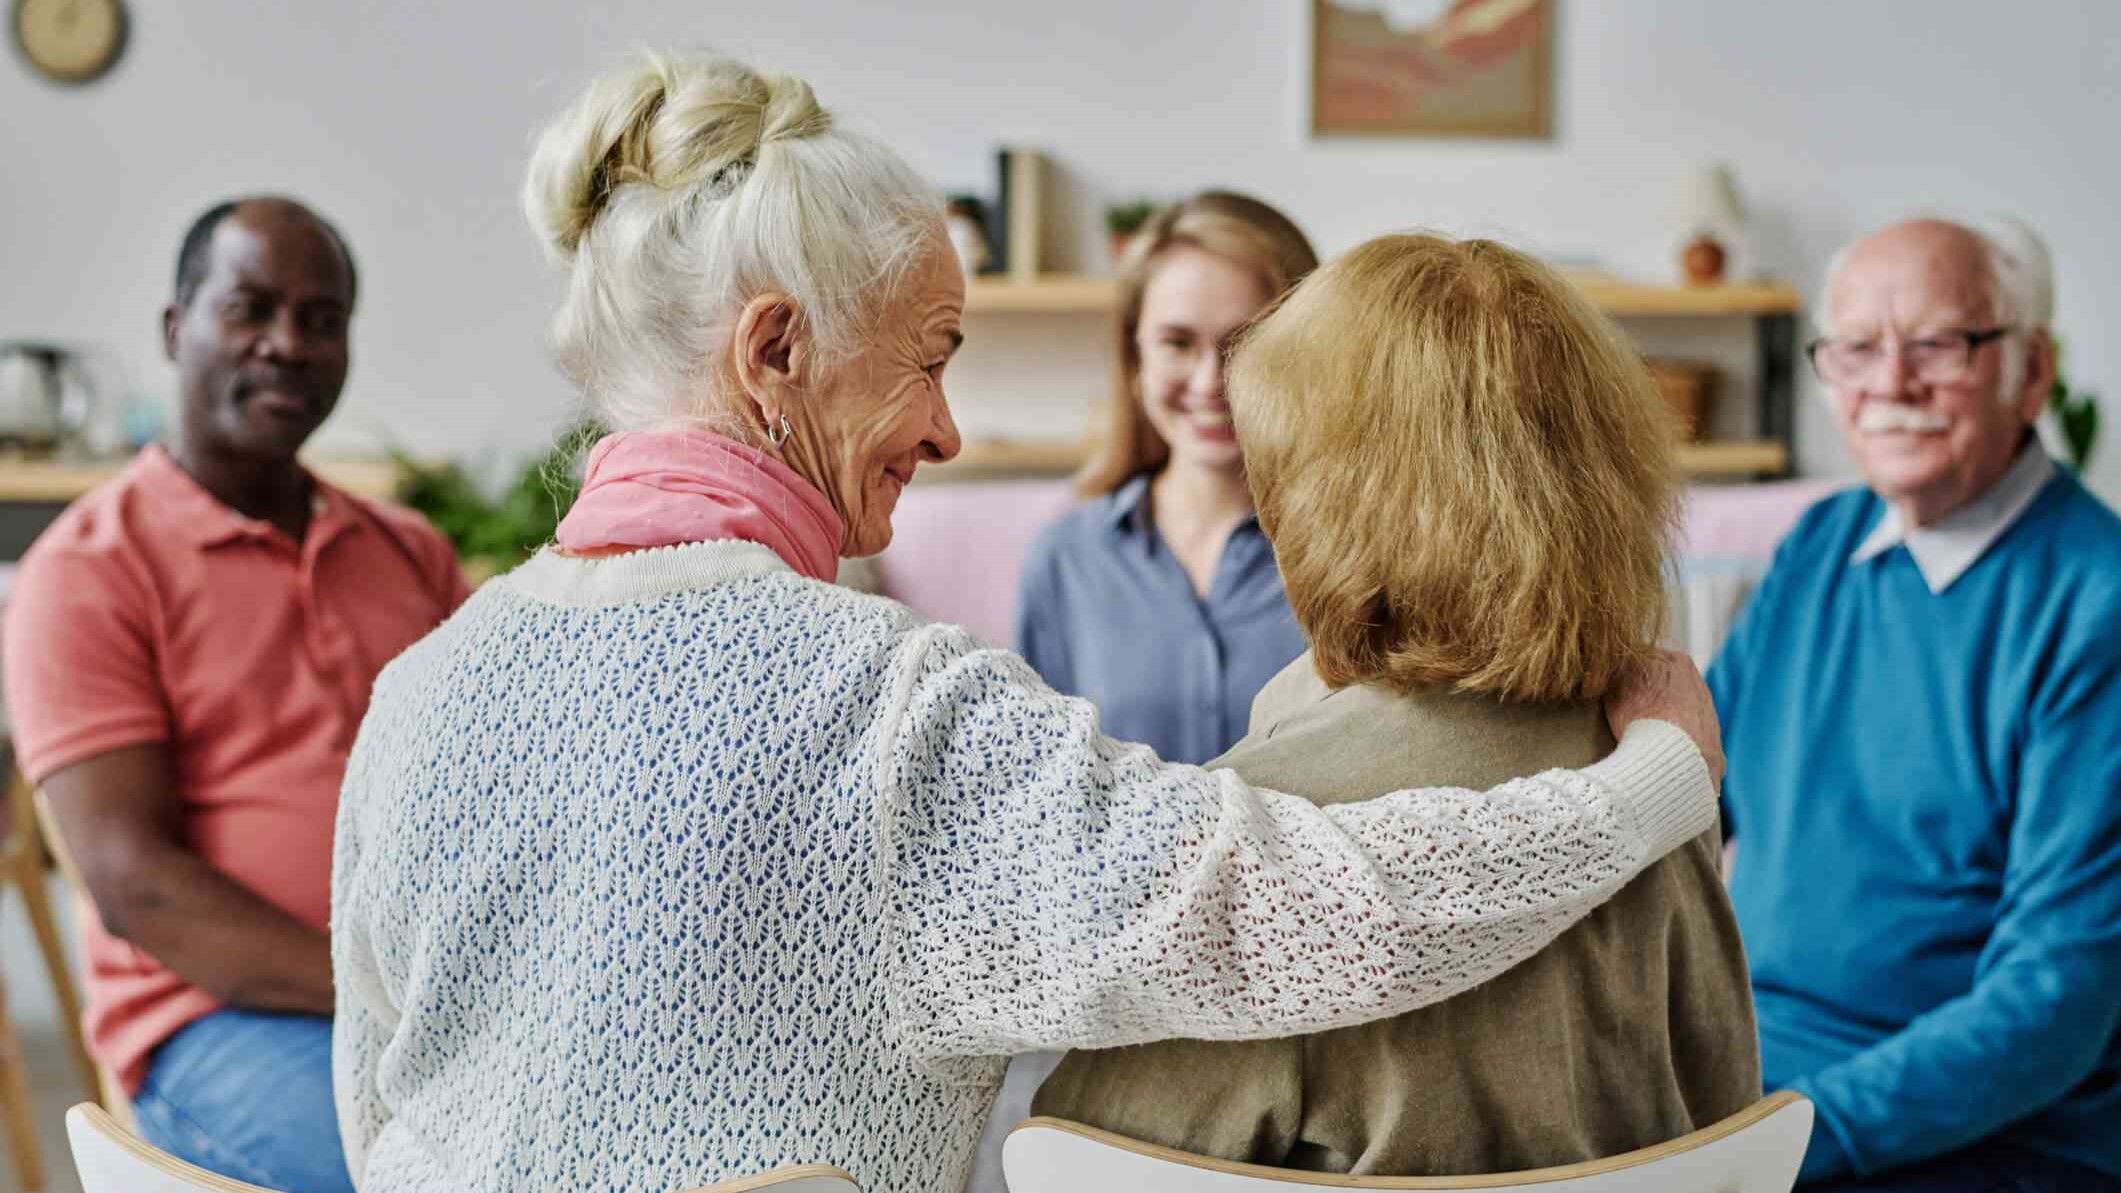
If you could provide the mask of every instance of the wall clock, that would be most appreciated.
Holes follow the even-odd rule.
[[[11,24],[14,40],[20,52],[37,71],[55,82],[83,85],[102,76],[118,62],[126,44],[128,21],[122,0],[15,0]]]

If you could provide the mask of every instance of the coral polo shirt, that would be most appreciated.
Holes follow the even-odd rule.
[[[154,744],[170,750],[189,844],[211,864],[306,925],[328,930],[332,832],[344,766],[377,674],[391,659],[447,617],[469,594],[449,542],[414,513],[314,482],[315,510],[303,542],[221,504],[158,447],[149,447],[109,483],[71,505],[24,555],[5,612],[5,681],[20,764],[32,782],[115,749]],[[88,962],[86,1029],[95,1056],[135,1090],[152,1050],[181,1027],[219,1007],[216,1001],[142,951],[106,933],[92,909],[83,909]]]

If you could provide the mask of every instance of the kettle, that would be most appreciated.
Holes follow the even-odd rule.
[[[15,342],[0,344],[0,447],[32,452],[49,451],[78,435],[88,425],[97,407],[96,390],[80,354],[52,343]]]

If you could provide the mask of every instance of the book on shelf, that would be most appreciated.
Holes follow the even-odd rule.
[[[1004,147],[997,152],[997,197],[986,213],[990,259],[982,274],[1006,276],[1010,281],[1034,281],[1042,270],[1041,248],[1045,189],[1043,156],[1036,150]]]

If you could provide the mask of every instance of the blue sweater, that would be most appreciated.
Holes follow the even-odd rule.
[[[1805,1176],[1877,1172],[1995,1137],[2121,1176],[2121,675],[2121,521],[2068,475],[2056,475],[1987,552],[1942,593],[1931,593],[1903,544],[1861,565],[1848,560],[1885,508],[1868,491],[1833,496],[1806,512],[1708,675],[1727,739],[1726,830],[1738,843],[1731,893],[1752,968],[1767,1085],[1800,1090],[1819,1110]]]

